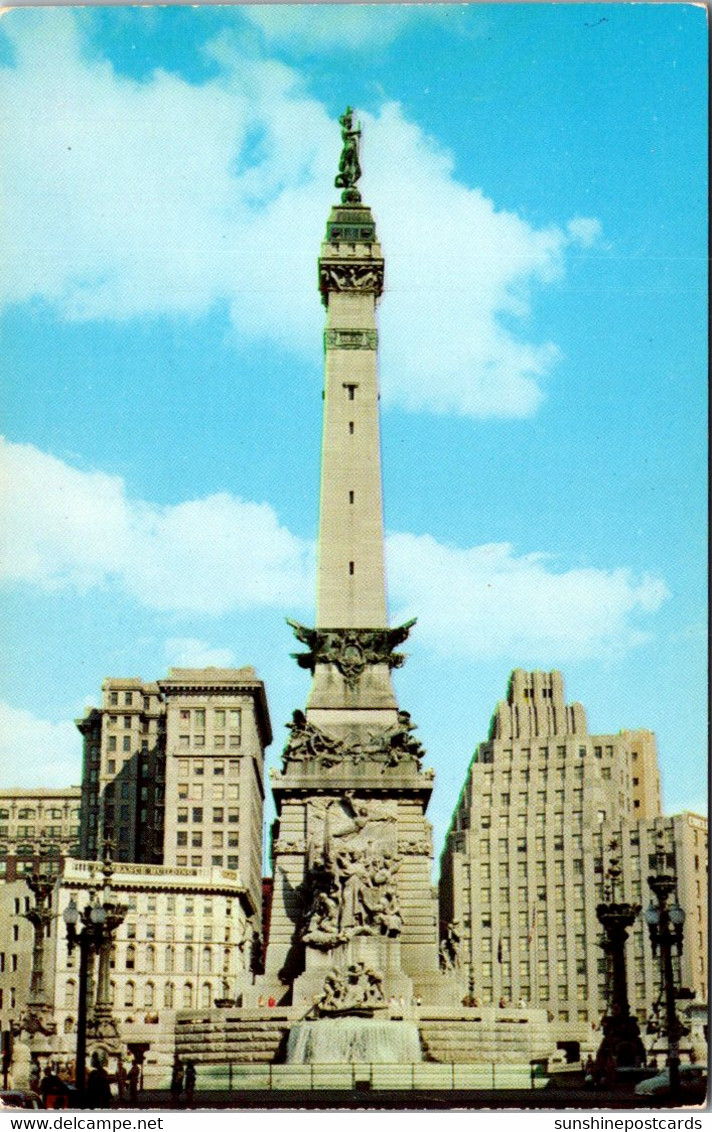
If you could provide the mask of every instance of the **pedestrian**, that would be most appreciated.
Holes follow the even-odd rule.
[[[196,1080],[196,1071],[194,1063],[191,1061],[186,1062],[185,1077],[186,1103],[188,1107],[192,1108],[194,1104],[194,1099]]]
[[[140,1068],[137,1060],[134,1058],[128,1073],[129,1100],[131,1105],[135,1106],[138,1102],[138,1094],[140,1075]]]
[[[180,1097],[183,1089],[183,1066],[178,1056],[176,1055],[173,1065],[170,1088],[173,1107],[178,1107],[180,1101]]]
[[[115,1077],[117,1088],[117,1095],[119,1103],[123,1103],[125,1098],[127,1082],[127,1075],[121,1057],[118,1055]]]
[[[101,1063],[99,1056],[95,1051],[91,1058],[91,1069],[87,1078],[86,1095],[87,1108],[107,1109],[112,1107],[112,1096],[108,1073]]]

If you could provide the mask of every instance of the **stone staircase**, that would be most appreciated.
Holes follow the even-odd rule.
[[[290,1015],[280,1008],[265,1010],[244,1008],[232,1010],[215,1010],[196,1018],[195,1014],[177,1018],[175,1044],[177,1053],[182,1060],[192,1060],[197,1064],[209,1065],[274,1063],[290,1024]]]
[[[444,1011],[421,1012],[419,1027],[424,1059],[443,1063],[498,1064],[520,1064],[546,1059],[553,1051],[551,1027],[544,1010],[512,1010],[489,1008],[461,1008],[460,1012]]]

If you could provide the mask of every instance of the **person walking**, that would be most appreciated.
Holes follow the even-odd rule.
[[[129,1103],[135,1107],[138,1103],[138,1095],[140,1076],[140,1069],[138,1061],[134,1058],[128,1073]]]
[[[126,1095],[127,1079],[127,1075],[120,1055],[117,1059],[117,1063],[115,1075],[115,1080],[117,1088],[117,1097],[119,1104],[123,1104]]]
[[[97,1109],[107,1109],[112,1107],[112,1097],[110,1083],[108,1074],[103,1066],[96,1051],[91,1058],[91,1068],[87,1080],[86,1095],[87,1107]]]
[[[196,1082],[196,1070],[194,1062],[187,1061],[185,1071],[185,1080],[186,1102],[188,1108],[194,1107],[194,1098]]]
[[[170,1090],[173,1107],[179,1107],[180,1098],[183,1088],[183,1066],[177,1054],[174,1060],[171,1078]]]

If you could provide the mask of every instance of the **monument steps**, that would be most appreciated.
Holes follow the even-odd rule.
[[[182,1060],[191,1059],[200,1064],[250,1063],[273,1063],[277,1058],[289,1027],[289,1019],[281,1012],[276,1016],[267,1018],[253,1017],[220,1016],[198,1020],[186,1020],[181,1023],[176,1033],[176,1049]]]

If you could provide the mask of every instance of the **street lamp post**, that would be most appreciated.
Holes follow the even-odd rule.
[[[85,1088],[86,1078],[87,1004],[87,988],[90,958],[101,950],[107,913],[104,906],[90,896],[90,903],[80,913],[73,896],[63,914],[67,931],[68,953],[72,953],[74,947],[78,947],[80,956],[75,1081],[76,1087],[83,1092]]]
[[[679,1045],[680,1037],[687,1031],[677,1017],[676,1002],[678,995],[672,960],[673,947],[677,949],[678,956],[682,954],[683,939],[684,911],[677,902],[676,895],[677,879],[675,875],[665,872],[665,856],[663,835],[659,832],[656,853],[656,872],[648,877],[648,883],[658,903],[652,902],[644,914],[654,955],[659,951],[660,965],[661,993],[664,997],[665,1009],[665,1024],[668,1042],[668,1060],[670,1099],[674,1102],[680,1100]]]
[[[92,1040],[114,1053],[119,1053],[119,1032],[112,1010],[110,987],[110,973],[111,955],[115,932],[124,920],[129,906],[116,902],[110,887],[113,866],[110,850],[110,843],[106,840],[104,859],[102,867],[103,878],[102,903],[105,913],[102,937],[99,953],[96,1002],[87,1026]]]
[[[33,927],[33,942],[31,976],[27,1006],[19,1022],[18,1031],[27,1033],[32,1041],[39,1033],[49,1038],[56,1033],[56,1025],[53,1019],[52,1005],[47,999],[44,977],[44,962],[45,942],[48,926],[52,921],[51,898],[56,879],[43,871],[43,861],[46,856],[46,846],[41,842],[37,850],[37,866],[31,875],[25,875],[25,879],[34,897],[34,906],[23,914]]]
[[[596,1056],[597,1066],[602,1073],[610,1066],[614,1069],[642,1064],[645,1060],[645,1050],[640,1034],[637,1020],[630,1012],[627,988],[627,977],[625,949],[629,929],[637,917],[641,909],[640,905],[617,900],[617,889],[621,876],[620,862],[617,856],[612,856],[607,873],[606,899],[596,907],[597,917],[604,930],[601,939],[601,945],[608,959],[610,972],[610,988],[607,1012],[602,1022],[604,1036]],[[615,839],[611,844],[611,850],[615,851],[618,847]]]

